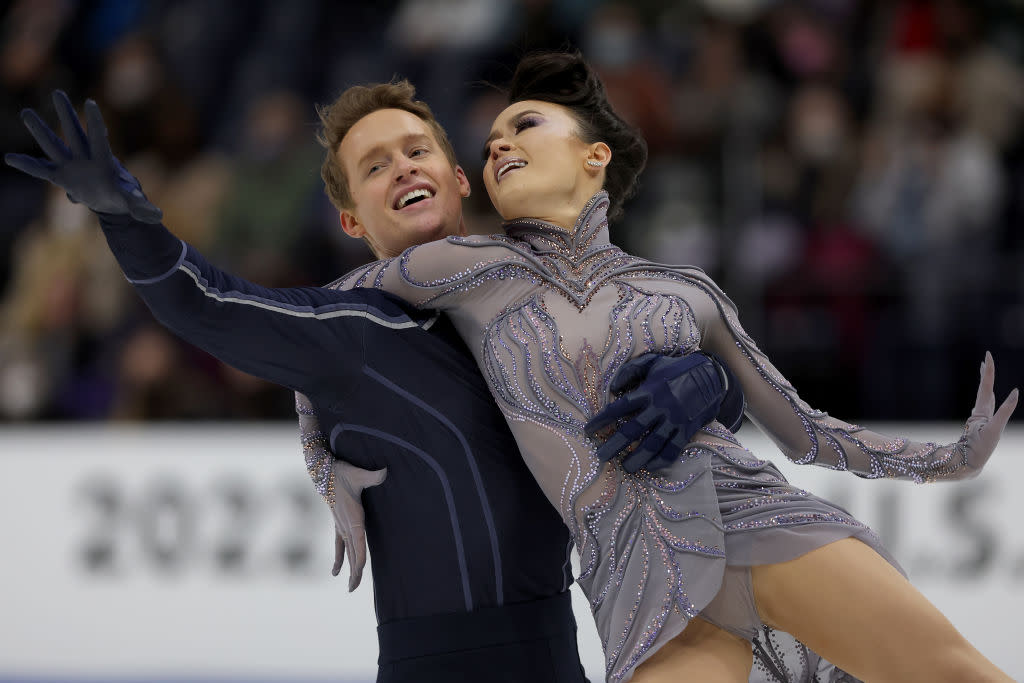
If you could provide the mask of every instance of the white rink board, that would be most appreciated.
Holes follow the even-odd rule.
[[[327,509],[314,493],[305,472],[295,426],[287,425],[189,425],[3,427],[0,431],[0,616],[0,681],[35,677],[67,680],[150,679],[320,680],[371,681],[375,673],[376,639],[369,570],[356,593],[346,593],[347,572],[332,578],[333,534]],[[983,476],[969,483],[921,486],[900,482],[860,480],[848,474],[791,465],[748,423],[739,435],[756,454],[773,458],[794,483],[841,503],[881,534],[918,586],[988,656],[1018,680],[1024,680],[1024,627],[1024,535],[1019,512],[1011,506],[1012,485],[1024,481],[1024,428],[1011,426]],[[587,607],[574,587],[583,663],[592,682],[602,681],[602,658]],[[959,437],[959,427],[944,425],[871,425],[883,433],[946,441]]]

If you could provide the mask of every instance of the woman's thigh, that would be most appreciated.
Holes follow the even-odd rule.
[[[683,632],[665,644],[647,660],[636,668],[632,683],[679,683],[688,682],[713,683],[746,683],[749,679],[752,663],[752,651],[750,642],[726,631],[698,617],[691,620]]]
[[[970,680],[1000,680],[998,670],[963,638],[946,617],[894,568],[872,549],[856,539],[849,538],[829,544],[788,562],[752,567],[751,573],[756,603],[762,619],[768,625],[788,632],[834,664],[856,676],[870,681],[943,680],[956,670],[972,672]],[[921,667],[935,669],[940,678],[930,678]]]

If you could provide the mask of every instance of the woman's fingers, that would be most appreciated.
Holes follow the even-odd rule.
[[[1000,435],[1017,405],[1019,396],[1019,390],[1014,388],[990,420],[986,429],[991,428],[997,428]]]
[[[351,592],[357,588],[361,581],[362,574],[366,559],[366,546],[365,533],[360,523],[357,533],[361,536],[358,541],[351,544],[349,551],[349,569],[350,575],[348,585],[348,591]]]
[[[986,352],[985,359],[981,365],[979,385],[975,405],[968,423],[978,418],[990,418],[995,410],[994,381],[994,362],[990,353]]]
[[[376,470],[366,470],[352,466],[347,469],[346,476],[360,494],[364,489],[379,485],[385,480],[387,473],[387,467]]]
[[[341,533],[336,531],[335,540],[335,557],[334,564],[332,568],[332,576],[338,576],[343,565],[345,553],[345,540]]]

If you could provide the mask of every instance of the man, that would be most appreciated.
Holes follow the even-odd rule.
[[[321,493],[331,503],[338,531],[336,574],[346,546],[354,557],[350,590],[357,585],[363,562],[363,512],[371,552],[380,649],[378,681],[583,681],[569,596],[569,537],[558,516],[530,476],[472,358],[445,317],[423,312],[374,289],[264,289],[218,270],[159,224],[160,212],[147,201],[138,184],[110,153],[98,107],[87,100],[88,136],[63,92],[54,94],[66,145],[29,109],[22,118],[50,160],[7,154],[8,164],[56,184],[98,213],[107,241],[129,280],[164,325],[230,364],[308,395],[299,401],[308,464]],[[378,256],[391,256],[416,243],[465,232],[460,203],[470,188],[443,131],[407,82],[350,89],[322,113],[327,156],[322,173],[346,233],[365,238]],[[636,440],[641,445],[624,457],[623,466],[634,469],[673,459],[692,434],[716,414],[723,396],[723,370],[701,355],[678,359],[644,358],[630,366],[613,388],[639,382],[639,387],[594,418],[595,428],[637,411],[599,451],[599,457],[615,457]],[[730,425],[741,415],[742,396],[732,393]],[[656,379],[642,380],[648,367],[657,367]]]

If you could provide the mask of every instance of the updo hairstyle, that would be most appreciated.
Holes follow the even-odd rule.
[[[602,82],[578,51],[568,52],[538,52],[527,55],[519,62],[508,89],[509,104],[527,100],[535,100],[557,104],[568,108],[578,123],[578,135],[585,143],[604,142],[611,148],[612,158],[606,169],[604,188],[610,196],[609,221],[622,216],[622,204],[637,193],[640,175],[646,163],[648,150],[646,142],[638,130],[625,122],[610,106]]]

